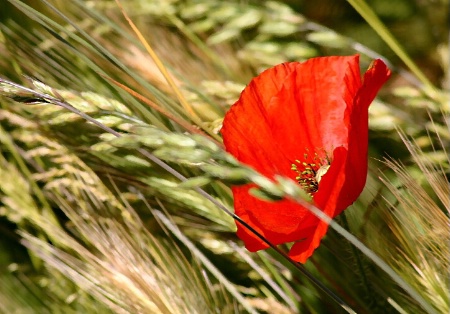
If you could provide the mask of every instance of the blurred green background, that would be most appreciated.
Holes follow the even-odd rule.
[[[313,285],[301,272],[272,251],[248,253],[236,237],[233,220],[211,202],[191,189],[199,186],[227,208],[233,208],[229,185],[249,179],[247,172],[230,162],[221,148],[219,132],[223,116],[252,77],[264,69],[284,61],[302,61],[315,56],[360,54],[363,71],[374,58],[383,57],[395,73],[370,109],[370,161],[367,187],[358,201],[336,221],[371,249],[420,295],[421,300],[406,292],[368,257],[349,244],[344,237],[332,229],[304,269],[358,313],[448,313],[450,308],[448,271],[449,215],[448,189],[450,136],[448,125],[449,100],[448,1],[431,0],[317,1],[181,1],[122,0],[123,7],[172,76],[175,88],[169,84],[130,27],[114,1],[35,1],[0,0],[0,77],[65,101],[125,136],[121,140],[113,137],[72,113],[28,91],[1,82],[0,95],[0,307],[1,313],[346,313],[329,293]],[[354,9],[361,4],[365,14],[378,16],[423,75],[422,79],[387,42],[380,29]],[[166,171],[137,153],[136,148],[145,148],[193,181],[183,186]],[[216,146],[192,134],[200,130],[219,142]],[[117,84],[127,85],[143,97],[134,97]]]

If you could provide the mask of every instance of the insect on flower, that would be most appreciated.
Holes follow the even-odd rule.
[[[314,58],[302,63],[296,62],[284,63],[268,69],[252,80],[242,93],[239,99],[226,114],[221,131],[226,149],[240,161],[248,165],[269,178],[279,175],[286,176],[297,182],[312,198],[314,205],[333,218],[354,202],[362,191],[366,181],[368,140],[368,108],[380,88],[390,76],[390,71],[381,60],[375,60],[361,79],[358,55],[343,57],[338,56]],[[294,241],[289,253],[291,259],[304,263],[312,254],[327,231],[328,225],[299,204],[285,199],[278,202],[268,202],[255,198],[248,193],[253,184],[232,187],[236,214],[275,245]],[[247,249],[251,251],[266,249],[267,245],[237,222],[238,235],[244,242]]]

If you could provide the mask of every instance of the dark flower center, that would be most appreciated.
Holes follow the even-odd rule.
[[[296,179],[302,189],[306,191],[311,196],[318,191],[319,184],[322,178],[326,173],[330,167],[330,163],[328,159],[319,159],[316,153],[312,162],[308,162],[308,156],[309,155],[305,154],[305,161],[295,160],[296,163],[292,164],[291,169],[297,173]]]

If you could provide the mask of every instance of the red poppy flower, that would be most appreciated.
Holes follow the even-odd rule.
[[[334,56],[314,58],[302,63],[294,62],[281,64],[267,70],[252,80],[242,93],[239,100],[233,105],[224,118],[222,132],[226,150],[242,162],[270,178],[279,175],[294,179],[312,198],[313,204],[331,217],[335,217],[355,201],[366,183],[368,138],[368,108],[383,84],[390,77],[390,71],[381,60],[375,60],[361,81],[359,56],[341,57]],[[319,245],[328,228],[326,224],[301,205],[286,199],[276,202],[268,202],[255,198],[248,193],[253,184],[232,187],[236,214],[275,245],[294,241],[289,253],[292,259],[304,263]],[[238,234],[249,251],[258,251],[269,246],[237,222]]]

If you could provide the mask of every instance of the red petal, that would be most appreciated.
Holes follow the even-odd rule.
[[[378,92],[384,83],[388,80],[391,75],[391,71],[387,67],[385,63],[382,60],[378,59],[373,61],[369,68],[364,75],[363,79],[363,83],[356,97],[355,101],[358,105],[358,109],[359,108],[369,107]]]
[[[339,201],[335,215],[339,214],[356,200],[362,191],[365,185],[367,175],[368,159],[368,108],[374,99],[378,91],[391,75],[391,72],[381,60],[375,60],[364,76],[362,86],[359,90],[354,100],[354,104],[350,119],[349,148],[347,163],[345,171],[347,179],[341,191],[342,196]]]
[[[226,149],[240,161],[252,167],[266,176],[271,177],[275,174],[286,172],[290,166],[279,152],[277,140],[273,136],[267,111],[267,105],[279,91],[287,76],[294,70],[296,63],[285,63],[266,70],[257,77],[253,79],[249,85],[243,91],[240,98],[231,108],[227,113],[224,119],[223,126],[221,131]]]
[[[342,145],[347,146],[348,134],[347,123],[345,119],[345,112],[347,107],[353,105],[353,100],[361,84],[359,72],[358,56],[350,57],[336,57],[314,58],[302,63],[298,63],[294,71],[285,80],[279,93],[266,105],[268,126],[272,131],[281,151],[292,163],[297,159],[302,159],[306,148],[313,154],[317,148],[330,152],[335,148]],[[349,84],[343,84],[344,80],[348,80]]]
[[[225,117],[222,130],[223,139],[228,152],[235,156],[238,160],[252,167],[263,174],[271,178],[276,174],[281,174],[295,178],[295,174],[291,169],[291,162],[279,151],[279,139],[275,138],[270,123],[274,118],[269,115],[273,114],[268,112],[268,105],[279,92],[282,85],[298,64],[296,62],[279,65],[264,72],[253,80],[243,92],[237,103],[233,105]],[[294,203],[286,201],[279,203],[270,203],[259,200],[247,194],[250,186],[232,188],[235,202],[235,211],[238,216],[245,217],[245,221],[277,244],[294,240],[292,233],[298,230],[302,216],[308,212]],[[248,249],[252,251],[268,247],[262,241],[238,224],[238,236],[243,239]]]
[[[225,116],[222,131],[225,148],[239,160],[251,166],[260,172],[271,177],[276,173],[295,178],[295,173],[289,169],[296,159],[302,159],[304,154],[308,152],[314,154],[318,148],[330,152],[335,148],[343,145],[347,148],[348,132],[345,114],[346,108],[353,105],[353,100],[360,85],[359,66],[358,55],[349,57],[336,57],[314,58],[302,63],[286,63],[267,70],[253,80],[243,92],[240,98]]]
[[[320,221],[316,227],[312,236],[308,237],[307,241],[297,242],[291,247],[289,253],[289,257],[292,259],[301,263],[305,263],[309,257],[313,254],[314,250],[320,245],[320,242],[326,233],[328,229],[328,224],[322,221]]]
[[[295,241],[306,237],[302,229],[313,227],[318,222],[306,219],[311,216],[310,211],[294,202],[287,200],[282,200],[278,202],[268,202],[257,199],[249,195],[248,191],[253,185],[245,185],[247,186],[233,187],[235,213],[251,226],[268,239],[275,245]],[[238,224],[238,235],[244,242],[247,249],[251,251],[255,251],[266,248],[268,246],[246,228]]]

